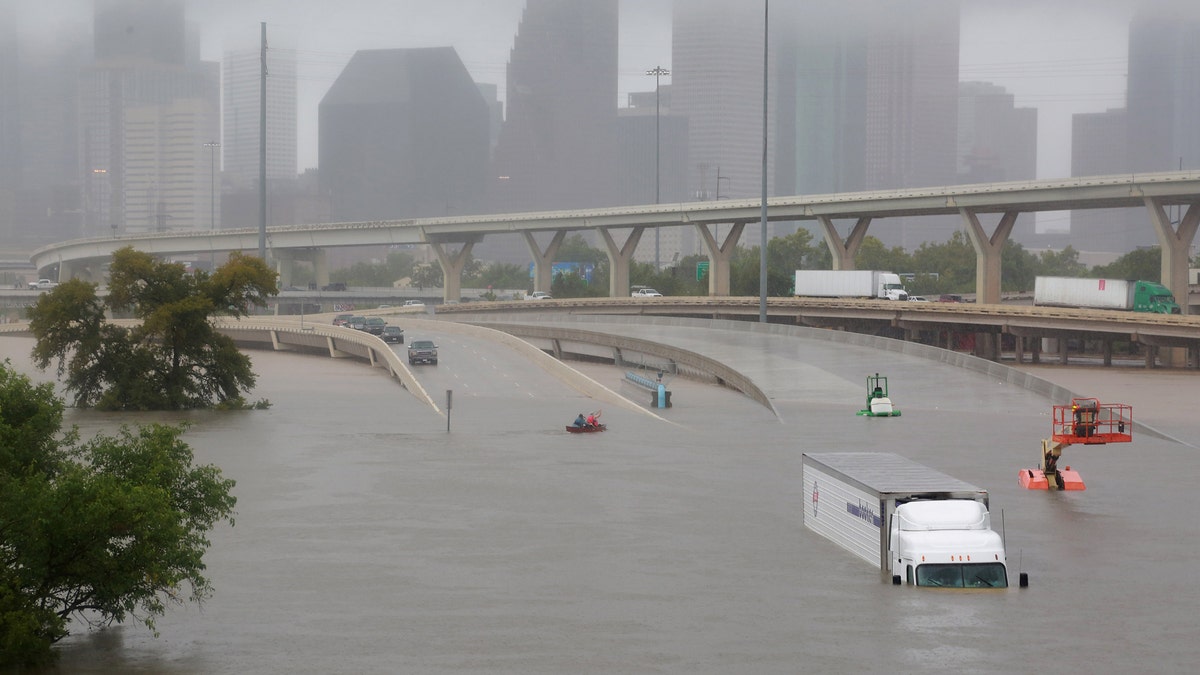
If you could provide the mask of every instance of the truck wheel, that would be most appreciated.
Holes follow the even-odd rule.
[[[1029,586],[1029,580],[1028,573],[1023,572],[1019,574],[1019,588],[1025,588]]]
[[[893,575],[892,578],[892,584],[895,585],[901,585],[901,576],[899,575]]]

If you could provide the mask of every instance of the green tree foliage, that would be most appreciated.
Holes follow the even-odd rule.
[[[126,247],[113,254],[107,303],[96,295],[96,285],[73,279],[42,295],[30,310],[30,329],[37,341],[33,351],[34,363],[44,369],[54,362],[69,391],[73,392],[75,405],[110,410],[161,410],[246,405],[240,394],[251,389],[256,381],[247,356],[238,351],[232,339],[215,331],[210,318],[217,315],[243,317],[277,293],[276,276],[260,259],[235,253],[210,275],[203,270],[188,274],[181,264],[158,261],[148,254]],[[130,327],[106,321],[106,309],[130,314],[141,322]]]
[[[897,272],[907,272],[913,270],[914,261],[901,247],[886,248],[878,238],[869,235],[864,238],[860,247],[855,256],[855,265],[858,270],[877,270]]]
[[[1051,251],[1043,251],[1039,254],[1035,277],[1036,276],[1086,277],[1089,273],[1088,267],[1078,260],[1079,252],[1069,245],[1059,252]]]
[[[912,255],[913,271],[926,273],[937,272],[938,278],[932,290],[921,289],[923,293],[973,292],[975,288],[976,252],[963,231],[955,231],[950,240],[942,244],[923,243]]]
[[[1003,291],[1029,291],[1033,289],[1038,267],[1038,261],[1037,257],[1025,250],[1023,246],[1009,239],[1005,242],[1002,254],[1001,286]]]
[[[331,280],[343,282],[351,286],[378,287],[391,288],[397,280],[412,277],[415,264],[415,259],[413,255],[405,251],[391,251],[383,262],[359,262],[348,268],[338,270],[331,274]]]
[[[68,634],[68,622],[73,619],[100,626],[133,618],[151,628],[169,603],[201,602],[212,594],[202,557],[210,544],[207,535],[218,522],[231,521],[236,500],[231,494],[234,484],[212,466],[194,466],[192,451],[180,438],[184,428],[158,425],[122,430],[115,436],[100,435],[81,445],[75,430],[62,430],[63,402],[55,397],[51,384],[34,385],[6,362],[0,365],[0,561],[0,667],[42,664],[52,659],[51,645]]]
[[[1161,282],[1161,248],[1156,246],[1135,250],[1122,256],[1108,265],[1093,267],[1091,276],[1099,278],[1110,278]]]

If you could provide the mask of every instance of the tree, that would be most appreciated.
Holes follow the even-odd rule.
[[[54,396],[52,384],[34,385],[7,362],[0,364],[0,561],[0,666],[40,664],[52,659],[51,645],[68,634],[68,620],[77,619],[91,625],[106,625],[132,617],[153,630],[155,617],[162,616],[168,603],[201,602],[212,594],[202,557],[210,543],[206,535],[218,522],[231,520],[236,500],[230,493],[235,483],[213,466],[194,466],[190,447],[180,439],[185,427],[152,425],[132,430],[125,426],[116,436],[100,435],[80,445],[76,431],[61,429],[64,403]]]
[[[37,341],[33,351],[34,363],[43,370],[56,360],[59,376],[65,376],[67,389],[74,393],[74,405],[111,410],[144,410],[200,408],[218,405],[236,407],[246,405],[240,394],[251,389],[256,381],[247,356],[238,351],[232,339],[216,331],[210,319],[215,315],[244,316],[278,292],[275,274],[260,259],[236,253],[211,274],[202,270],[189,274],[181,264],[158,261],[148,254],[126,247],[113,254],[107,301],[98,298],[95,285],[74,278],[41,295],[30,311],[30,329]],[[106,308],[116,313],[127,312],[141,321],[132,327],[106,321]]]
[[[1069,245],[1058,252],[1048,250],[1040,252],[1037,267],[1037,275],[1045,276],[1085,277],[1089,272],[1087,266],[1078,260],[1079,252]]]
[[[1131,280],[1142,280],[1159,282],[1161,278],[1161,248],[1156,246],[1132,251],[1122,256],[1115,261],[1107,265],[1093,267],[1092,276],[1124,279]]]
[[[924,292],[964,292],[973,291],[975,286],[976,254],[973,247],[963,232],[959,230],[954,232],[949,241],[941,244],[922,243],[912,257],[914,270],[926,273],[938,272],[938,277],[934,290]]]

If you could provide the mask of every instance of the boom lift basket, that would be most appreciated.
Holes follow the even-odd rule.
[[[1068,466],[1059,470],[1058,463],[1063,449],[1074,444],[1094,445],[1121,442],[1131,442],[1133,429],[1132,406],[1124,404],[1101,404],[1096,398],[1073,398],[1070,405],[1053,406],[1052,438],[1042,440],[1042,456],[1038,469],[1022,469],[1019,473],[1020,486],[1031,489],[1085,490],[1085,486],[1079,474]]]

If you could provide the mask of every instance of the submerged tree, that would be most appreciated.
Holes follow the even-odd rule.
[[[214,316],[245,316],[254,306],[265,306],[268,297],[277,294],[276,275],[259,258],[233,253],[228,261],[211,274],[202,270],[190,274],[181,264],[158,261],[150,255],[127,247],[113,254],[107,303],[97,295],[95,284],[72,279],[41,295],[29,312],[31,332],[38,341],[32,353],[36,366],[46,369],[54,360],[77,406],[116,410],[178,409],[245,405],[240,395],[253,387],[255,380],[248,357],[238,351],[232,339],[216,331],[211,320]],[[135,325],[120,325],[106,320],[106,311],[128,312],[141,321]]]
[[[236,499],[229,493],[235,484],[212,466],[194,466],[191,448],[180,439],[184,427],[153,425],[79,443],[75,431],[61,429],[64,403],[54,396],[52,384],[34,385],[5,362],[0,369],[0,666],[43,664],[52,657],[51,645],[68,634],[68,620],[77,619],[91,625],[105,625],[134,618],[153,630],[155,617],[163,614],[168,603],[201,602],[212,594],[202,558],[210,543],[206,535],[219,521],[231,521]]]

